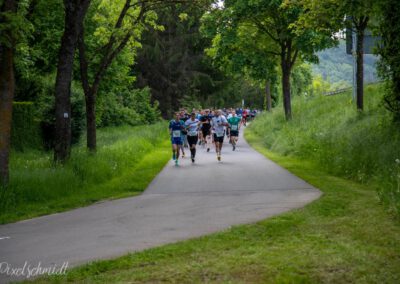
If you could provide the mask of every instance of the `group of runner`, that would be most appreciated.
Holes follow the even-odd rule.
[[[257,113],[257,110],[243,109],[232,109],[214,110],[205,109],[199,111],[194,108],[190,114],[184,109],[179,110],[181,111],[175,113],[175,118],[170,121],[169,128],[172,145],[173,158],[175,165],[179,165],[180,152],[182,152],[182,157],[185,157],[185,148],[189,148],[191,153],[191,159],[194,164],[196,155],[196,148],[197,144],[205,146],[208,153],[214,143],[217,156],[217,160],[221,162],[221,152],[225,135],[229,138],[229,142],[232,146],[232,150],[235,151],[239,136],[240,127],[246,126],[247,121],[255,117]]]

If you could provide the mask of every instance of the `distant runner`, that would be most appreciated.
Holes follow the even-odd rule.
[[[221,161],[221,152],[223,144],[225,132],[225,127],[228,127],[229,125],[226,118],[221,114],[221,110],[217,110],[215,115],[212,119],[212,126],[214,129],[214,140],[216,148],[217,157],[218,161]]]
[[[182,151],[182,158],[186,157],[185,156],[185,153],[184,148],[186,148],[188,147],[187,138],[187,132],[184,128],[182,131],[182,145],[180,147]],[[183,120],[181,121],[186,122],[187,118],[188,120],[189,118],[188,114],[187,114],[185,109],[182,109],[180,113],[180,120]]]
[[[184,130],[184,123],[180,118],[180,114],[177,112],[175,115],[175,120],[171,120],[169,125],[169,129],[171,138],[173,157],[174,162],[175,160],[175,165],[178,166],[178,162],[180,153],[180,149],[182,145],[183,141],[182,140],[182,130]]]
[[[241,123],[241,119],[237,116],[235,111],[232,112],[232,117],[229,118],[228,121],[230,128],[230,138],[232,146],[232,150],[235,151],[237,142],[238,140],[240,127]]]
[[[203,142],[206,146],[207,150],[207,152],[209,152],[212,144],[211,127],[211,123],[212,117],[209,110],[207,109],[206,108],[205,113],[200,119],[200,121],[202,125],[201,129],[202,133]]]
[[[198,130],[200,122],[196,117],[196,113],[192,112],[190,117],[185,123],[185,127],[187,131],[187,138],[191,153],[191,158],[193,164],[195,161],[196,151],[196,147],[198,140]]]
[[[242,122],[244,126],[246,126],[248,113],[246,107],[244,110],[243,108],[242,115]]]

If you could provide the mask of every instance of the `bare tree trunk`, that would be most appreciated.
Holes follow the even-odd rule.
[[[291,68],[290,64],[287,60],[285,55],[282,55],[281,61],[282,77],[282,83],[283,99],[283,103],[285,114],[286,120],[291,120],[292,118],[291,103],[291,86],[290,82]]]
[[[15,43],[13,39],[12,31],[6,30],[1,31],[7,35],[11,42],[9,46],[0,43],[0,186],[7,186],[9,181],[9,163],[10,147],[11,133],[12,111],[12,107],[15,88],[14,63],[14,50]],[[3,4],[0,8],[0,12],[15,12],[16,8],[16,0],[5,0]],[[6,21],[4,18],[0,18],[0,24]]]
[[[357,87],[356,94],[357,92],[356,101],[358,110],[362,111],[364,106],[363,97],[364,99],[364,61],[363,59],[365,30],[367,26],[368,22],[368,17],[362,17],[359,21],[358,25],[356,27],[357,36],[356,49],[356,59],[357,63],[356,74]]]
[[[97,138],[96,129],[96,95],[91,91],[85,95],[86,107],[87,129],[87,148],[91,151],[96,151],[96,136]]]
[[[271,84],[270,80],[267,80],[266,83],[265,89],[266,105],[266,110],[270,112],[272,111],[272,106],[271,89]]]
[[[64,0],[65,14],[65,26],[60,48],[58,62],[55,91],[56,101],[55,105],[56,111],[56,124],[54,160],[57,162],[64,162],[70,157],[71,135],[71,110],[70,91],[72,79],[74,56],[77,42],[80,31],[82,29],[83,21],[90,3],[90,0]]]
[[[81,81],[85,96],[86,118],[87,130],[87,147],[91,152],[96,150],[96,99],[96,94],[93,89],[90,85],[88,77],[88,64],[86,56],[86,50],[84,38],[84,31],[82,28],[78,41],[80,67]]]

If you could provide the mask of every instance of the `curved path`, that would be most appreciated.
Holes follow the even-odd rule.
[[[66,212],[0,226],[0,269],[5,269],[6,263],[11,267],[23,267],[25,262],[36,267],[39,261],[42,268],[54,264],[60,266],[66,261],[70,267],[93,260],[115,257],[131,252],[199,236],[226,229],[233,225],[255,222],[292,209],[301,207],[319,197],[321,193],[310,185],[269,160],[251,148],[241,136],[237,150],[233,153],[229,144],[225,143],[222,153],[222,162],[217,162],[214,150],[208,153],[199,146],[196,164],[192,165],[188,158],[181,160],[181,167],[176,167],[169,163],[141,196],[100,203]],[[0,283],[8,282],[11,278],[2,273],[0,277]]]

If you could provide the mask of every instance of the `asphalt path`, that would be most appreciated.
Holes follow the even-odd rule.
[[[40,269],[53,268],[57,271],[100,259],[112,258],[128,253],[196,237],[227,229],[234,225],[252,223],[302,206],[320,197],[321,192],[252,149],[241,136],[235,153],[226,140],[222,152],[222,161],[218,163],[214,148],[209,153],[203,147],[198,146],[196,163],[192,164],[189,158],[181,159],[179,168],[170,162],[153,181],[141,196],[97,203],[90,206],[73,210],[0,226],[0,283],[23,279],[30,273],[33,277]]]

